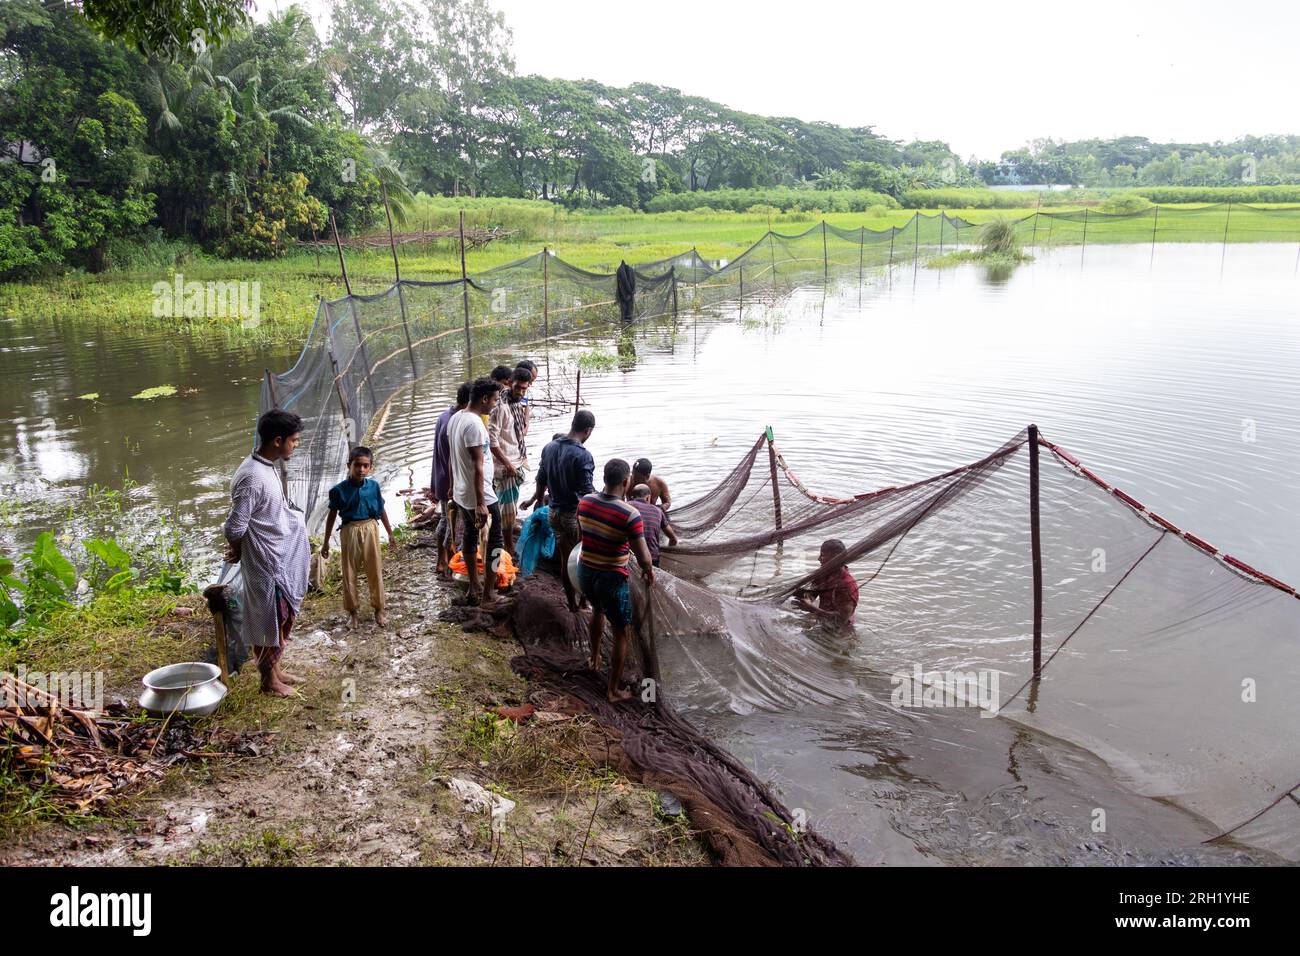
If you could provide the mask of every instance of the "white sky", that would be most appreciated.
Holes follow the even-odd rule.
[[[1074,139],[1134,134],[1160,141],[1228,141],[1242,134],[1300,133],[1296,39],[1300,32],[1300,4],[1294,0],[1071,2],[1056,0],[924,0],[889,4],[867,0],[726,0],[491,0],[513,30],[517,72],[622,85],[642,81],[669,86],[753,113],[871,126],[890,139],[946,139],[961,156],[992,159],[1037,137]],[[323,28],[331,0],[304,2]],[[260,13],[288,5],[288,0],[256,0]]]

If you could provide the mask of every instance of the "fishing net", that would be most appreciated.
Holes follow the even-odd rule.
[[[1201,818],[1208,840],[1227,836],[1293,860],[1300,857],[1300,739],[1284,730],[1300,720],[1300,703],[1291,691],[1300,679],[1300,602],[1293,590],[1166,521],[1041,438],[1035,457],[1025,432],[976,462],[913,483],[844,498],[817,495],[808,489],[765,435],[706,496],[672,511],[681,542],[662,551],[663,569],[649,603],[658,657],[675,663],[663,686],[742,713],[853,699],[855,707],[979,706],[1100,755],[1136,793],[1174,803]],[[799,588],[843,563],[862,589],[853,634],[829,638],[786,600]],[[883,700],[837,666],[837,643],[868,641],[877,670],[914,696]],[[1042,594],[1041,671],[1034,679],[1034,577],[1030,498],[1031,458],[1037,457]],[[848,551],[824,570],[819,563],[820,545],[828,538],[841,539]]]
[[[787,599],[817,574],[821,541],[838,537],[849,549],[844,560],[862,587],[856,635],[873,642],[881,673],[946,674],[997,674],[997,712],[1089,749],[1108,760],[1141,793],[1176,803],[1204,820],[1205,828],[1300,860],[1300,742],[1279,732],[1300,717],[1289,691],[1300,677],[1300,631],[1294,592],[1170,526],[1045,444],[1040,471],[1043,668],[1034,680],[1032,559],[1027,501],[1030,438],[1022,433],[977,462],[906,485],[841,499],[814,493],[790,469],[769,437],[761,437],[709,495],[672,511],[681,544],[663,552],[664,572],[649,599],[639,593],[641,647],[633,673],[659,675],[657,647],[672,644],[671,672],[661,675],[665,691],[740,711],[820,705],[894,706],[843,671],[835,644],[812,632]],[[771,231],[732,260],[706,261],[695,250],[614,273],[582,270],[545,251],[458,281],[400,281],[382,293],[320,303],[307,343],[293,368],[263,381],[260,408],[284,407],[304,417],[303,444],[283,472],[286,493],[316,532],[323,523],[328,489],[343,474],[348,447],[361,439],[394,397],[440,367],[473,369],[476,356],[629,323],[677,321],[682,312],[875,270],[974,245],[979,226],[956,216],[916,214],[902,227],[844,229],[824,223],[794,235]],[[1183,241],[1222,225],[1224,240],[1300,241],[1300,211],[1227,204],[1186,210],[1162,207],[1125,214],[1041,211],[1013,222],[1024,244]],[[220,581],[231,585],[231,641],[238,644],[238,569],[225,567]]]
[[[1236,203],[1218,203],[1192,207],[1153,206],[1131,212],[1106,213],[1090,209],[1055,212],[1042,210],[1015,220],[1017,237],[1028,247],[1091,243],[1254,242],[1296,242],[1300,237],[1300,207],[1266,207]]]
[[[322,525],[327,491],[342,473],[348,447],[360,441],[383,406],[412,383],[442,366],[472,367],[475,355],[565,338],[590,329],[655,319],[675,321],[684,310],[782,293],[807,283],[855,275],[974,246],[980,228],[978,224],[941,212],[935,215],[914,214],[903,226],[846,229],[823,222],[797,234],[770,231],[732,260],[707,261],[694,251],[624,269],[621,290],[618,271],[588,272],[546,251],[456,281],[400,281],[381,293],[321,302],[302,354],[290,371],[265,375],[259,410],[280,407],[300,414],[306,423],[302,445],[285,470],[286,490],[314,530]],[[1235,203],[1191,208],[1155,207],[1129,214],[1040,211],[1013,221],[1020,240],[1030,246],[1111,241],[1175,241],[1222,232],[1225,240],[1300,241],[1300,208],[1264,208]]]

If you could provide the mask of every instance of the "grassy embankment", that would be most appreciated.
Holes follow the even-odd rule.
[[[217,260],[195,254],[182,260],[92,275],[74,273],[52,279],[0,285],[0,316],[78,318],[138,327],[183,321],[196,328],[237,334],[248,340],[283,342],[300,340],[310,326],[318,297],[340,298],[345,290],[332,247],[315,251],[300,249],[278,261]],[[470,226],[499,226],[513,235],[468,252],[468,269],[473,273],[529,256],[548,246],[567,262],[592,271],[612,271],[622,259],[634,263],[657,260],[695,248],[705,259],[732,258],[763,236],[769,225],[780,234],[798,233],[824,220],[839,228],[881,230],[908,223],[915,211],[877,206],[862,212],[733,212],[709,210],[647,214],[624,211],[568,213],[551,205],[519,200],[462,200]],[[1229,215],[1223,206],[1163,206],[1159,215],[1120,220],[1093,219],[1087,226],[1088,243],[1150,243],[1154,226],[1161,242],[1222,242],[1244,242],[1297,240],[1300,205],[1270,204],[1298,211],[1284,220],[1238,204]],[[153,318],[153,284],[171,281],[177,271],[188,281],[259,281],[261,323],[254,329],[240,329],[238,318],[176,320]],[[460,275],[459,251],[454,238],[400,247],[402,276],[411,279],[449,279]],[[347,252],[346,259],[354,292],[373,293],[386,288],[393,279],[393,264],[387,248]],[[1082,242],[1084,222],[1041,216],[1036,230],[1028,223],[1022,229],[1027,246]],[[422,198],[408,220],[406,229],[443,228],[454,225],[458,201]],[[994,219],[1032,216],[1034,208],[949,208],[945,213],[978,224]],[[1085,205],[1043,207],[1054,214],[1098,210],[1101,200],[1084,200]],[[922,215],[938,215],[938,209],[925,209]]]
[[[297,699],[281,700],[260,695],[252,666],[232,680],[231,692],[209,723],[237,731],[270,732],[269,745],[259,757],[192,759],[170,769],[163,781],[120,802],[109,817],[72,816],[7,771],[0,747],[0,863],[285,865],[321,864],[548,865],[702,865],[708,858],[683,818],[664,818],[655,792],[630,782],[591,755],[605,752],[602,733],[583,716],[515,725],[490,713],[492,707],[525,701],[529,687],[508,666],[517,644],[436,620],[448,592],[429,586],[431,564],[425,551],[400,549],[385,560],[390,626],[346,631],[336,582],[306,599],[285,664],[305,677]],[[0,648],[0,669],[105,671],[106,696],[137,697],[140,677],[155,666],[197,658],[211,641],[213,625],[201,598],[125,595],[61,614],[44,634],[21,648]],[[466,813],[445,785],[451,777],[474,780],[518,804],[495,834],[485,814]]]

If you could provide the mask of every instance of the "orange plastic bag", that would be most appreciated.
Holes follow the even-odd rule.
[[[509,553],[503,550],[497,573],[497,589],[503,589],[509,587],[515,579],[518,572]],[[462,552],[457,551],[451,559],[449,566],[453,574],[463,577],[467,577],[467,568]],[[484,560],[479,556],[477,563],[480,576],[484,573]]]

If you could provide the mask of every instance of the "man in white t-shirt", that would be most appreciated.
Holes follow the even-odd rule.
[[[471,386],[469,406],[452,416],[448,425],[448,439],[452,480],[452,500],[460,511],[462,532],[461,550],[469,580],[468,602],[486,607],[493,603],[496,586],[496,574],[503,548],[502,524],[499,506],[492,487],[492,474],[488,431],[483,419],[490,414],[498,398],[499,388],[491,378],[479,378]],[[488,528],[487,554],[481,589],[479,582],[478,553],[479,533],[486,524]]]

